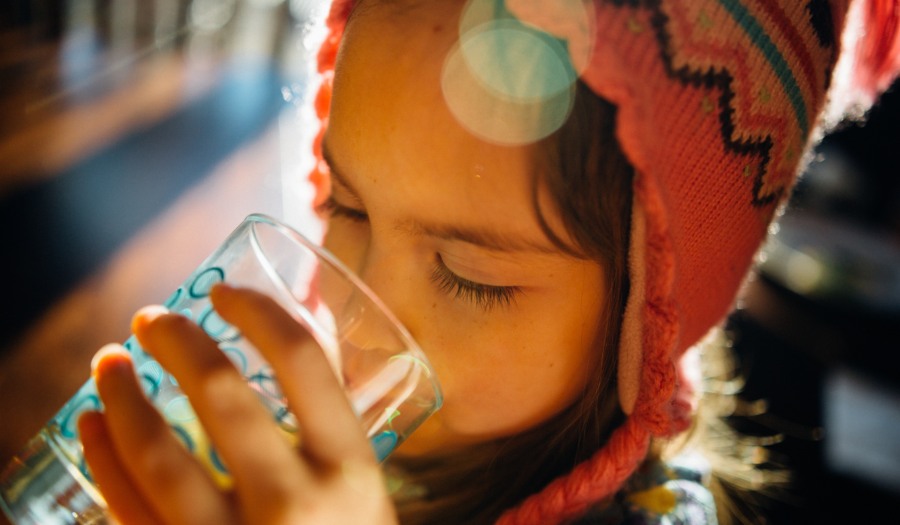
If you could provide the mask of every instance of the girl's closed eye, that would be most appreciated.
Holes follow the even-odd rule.
[[[345,218],[358,223],[365,223],[369,221],[368,213],[363,210],[358,209],[342,204],[336,200],[332,193],[324,202],[318,206],[317,211],[322,214],[326,215],[330,218]]]
[[[484,311],[488,311],[496,307],[507,307],[514,303],[517,297],[522,291],[520,287],[514,286],[498,286],[479,283],[462,277],[456,274],[448,268],[439,254],[430,278],[442,292],[456,299],[464,300],[479,307]]]

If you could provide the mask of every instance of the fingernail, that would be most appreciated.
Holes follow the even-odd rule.
[[[131,326],[132,332],[136,333],[155,319],[160,316],[169,313],[169,310],[162,306],[158,305],[150,305],[139,309],[132,318]]]
[[[215,298],[223,294],[227,294],[234,290],[235,288],[229,284],[224,282],[221,282],[216,284],[211,288],[210,293],[211,298],[215,301]]]
[[[104,346],[95,353],[91,361],[91,375],[95,378],[101,366],[105,369],[112,367],[127,366],[130,359],[128,352],[122,345],[116,343],[112,343]]]

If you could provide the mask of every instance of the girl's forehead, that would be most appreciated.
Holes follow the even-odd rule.
[[[451,1],[427,1],[418,6],[404,9],[394,6],[394,2],[367,2],[355,9],[348,22],[341,44],[342,48],[355,47],[356,41],[363,41],[362,48],[359,52],[368,52],[374,55],[386,53],[385,58],[390,58],[391,63],[422,67],[436,65],[439,69],[448,51],[459,39],[458,24],[462,3]]]
[[[447,106],[441,82],[446,57],[458,39],[456,20],[460,7],[453,2],[430,2],[427,8],[421,7],[399,15],[377,3],[352,17],[343,40],[335,80],[330,131],[340,131],[342,135],[362,137],[375,134],[380,136],[378,147],[387,147],[395,155],[427,153],[435,163],[450,165],[467,164],[482,171],[494,167],[510,171],[525,171],[532,148],[500,148],[474,136],[459,125]]]
[[[409,201],[418,201],[417,211],[454,220],[505,223],[515,230],[527,229],[532,238],[545,237],[536,219],[535,186],[544,177],[537,170],[549,168],[547,162],[535,162],[543,157],[544,145],[533,144],[514,146],[496,144],[475,135],[460,123],[447,104],[441,82],[447,56],[458,40],[458,16],[463,3],[440,1],[399,14],[378,5],[353,16],[345,34],[334,82],[334,96],[327,140],[339,168],[346,168],[350,179],[366,178],[370,181],[391,182],[393,197],[404,197],[405,206],[412,206]],[[561,240],[568,238],[555,205],[539,190],[541,213]]]
[[[358,67],[371,67],[377,63],[385,86],[393,81],[392,90],[416,89],[415,94],[442,99],[456,120],[471,133],[489,142],[501,145],[526,145],[538,142],[560,129],[571,113],[574,101],[576,75],[565,49],[560,41],[520,21],[492,0],[476,0],[467,2],[428,2],[406,10],[385,7],[381,4],[373,4],[352,15],[348,35],[362,63],[353,63]]]

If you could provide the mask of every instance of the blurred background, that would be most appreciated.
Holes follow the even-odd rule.
[[[760,460],[786,466],[793,476],[792,486],[769,499],[766,523],[893,523],[900,504],[900,176],[900,165],[896,157],[900,141],[900,83],[896,83],[862,123],[848,123],[826,136],[816,149],[816,155],[798,183],[791,200],[760,255],[757,276],[748,283],[727,325],[745,384],[742,412],[733,418],[736,426],[748,433],[774,437],[776,442]]]
[[[91,354],[104,343],[126,339],[131,313],[142,305],[160,302],[250,212],[274,215],[315,237],[318,225],[308,212],[309,141],[315,131],[306,102],[314,89],[311,58],[322,35],[315,29],[324,12],[322,0],[6,0],[0,8],[0,324],[0,462],[5,463],[87,378]],[[895,516],[900,502],[900,169],[893,156],[900,146],[900,86],[896,86],[871,113],[865,125],[849,124],[825,138],[760,260],[758,275],[750,281],[727,326],[745,383],[734,423],[748,433],[773,439],[766,459],[789,467],[794,484],[766,501],[766,515],[749,516],[750,523],[853,523]]]
[[[5,463],[89,376],[91,355],[104,343],[127,339],[131,315],[142,305],[161,303],[249,212],[273,215],[314,237],[319,233],[309,205],[312,189],[305,183],[311,160],[309,141],[314,132],[306,97],[315,91],[312,56],[320,41],[324,4],[317,0],[3,0],[0,7],[0,276],[0,462]]]

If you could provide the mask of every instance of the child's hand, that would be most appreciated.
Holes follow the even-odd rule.
[[[115,517],[124,524],[316,524],[397,523],[372,450],[323,353],[312,341],[311,336],[272,300],[260,293],[223,287],[214,288],[212,298],[218,313],[242,332],[274,368],[293,413],[300,422],[301,444],[298,450],[291,446],[235,368],[205,333],[189,319],[154,307],[143,309],[134,317],[133,330],[142,345],[176,378],[233,477],[233,490],[220,490],[202,465],[178,442],[163,419],[147,401],[136,380],[127,352],[107,351],[97,355],[94,373],[106,413],[88,413],[79,421],[87,461]]]

